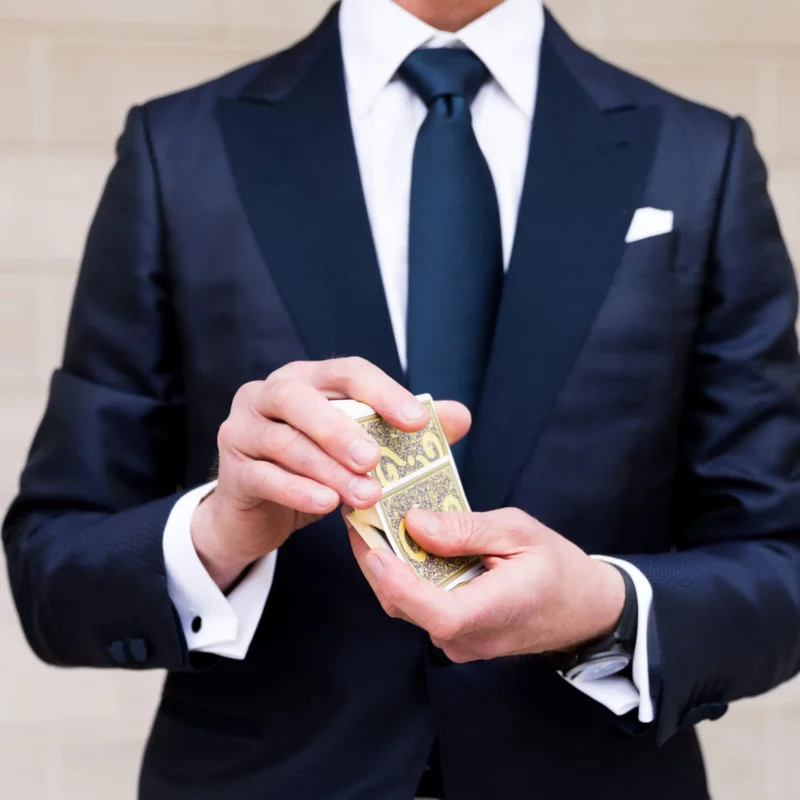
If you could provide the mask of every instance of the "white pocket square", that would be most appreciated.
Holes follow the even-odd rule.
[[[626,237],[626,243],[633,243],[648,238],[668,233],[673,230],[674,222],[674,213],[671,211],[647,207],[637,209],[634,215],[630,228]]]

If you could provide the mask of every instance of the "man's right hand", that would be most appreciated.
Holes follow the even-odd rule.
[[[327,401],[348,398],[364,402],[394,426],[408,432],[419,430],[428,423],[428,412],[411,393],[371,363],[357,357],[316,362],[293,362],[273,372],[267,380],[248,383],[236,393],[229,416],[218,431],[219,463],[218,488],[195,510],[191,531],[196,550],[207,571],[224,592],[253,561],[277,549],[296,530],[336,509],[342,501],[355,508],[370,508],[380,497],[380,485],[366,474],[380,461],[379,445],[355,422]],[[468,410],[461,403],[445,402],[436,405],[447,438],[453,443],[466,434],[471,422]]]

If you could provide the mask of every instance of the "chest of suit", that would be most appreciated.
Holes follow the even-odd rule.
[[[701,230],[715,198],[684,197],[681,176],[697,166],[668,157],[669,137],[657,108],[596,109],[546,41],[543,49],[542,76],[524,192],[483,398],[473,427],[471,457],[464,476],[471,502],[478,509],[516,503],[587,547],[609,552],[623,545],[627,526],[637,524],[637,507],[667,502],[674,444],[693,333],[701,301],[706,241],[691,232]],[[171,228],[175,301],[180,322],[189,435],[188,484],[203,480],[213,459],[216,432],[238,387],[294,360],[360,354],[402,381],[358,172],[338,53],[332,51],[330,65],[317,65],[323,80],[306,79],[278,101],[259,85],[243,98],[220,100],[209,136],[198,136],[167,159],[182,194],[165,195],[166,218]],[[645,205],[676,208],[675,231],[626,245],[625,236],[635,209]]]

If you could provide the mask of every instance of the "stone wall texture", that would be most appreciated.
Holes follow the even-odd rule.
[[[197,82],[269,52],[297,38],[324,13],[325,0],[0,0],[0,454],[0,506],[5,507],[14,493],[18,472],[43,406],[49,374],[59,361],[68,307],[86,230],[112,159],[112,146],[130,104]],[[793,0],[552,0],[552,10],[579,40],[602,55],[677,91],[751,120],[771,170],[771,188],[796,262],[800,261],[800,2]],[[134,799],[137,765],[160,685],[161,675],[55,670],[39,664],[24,644],[3,577],[0,588],[0,795],[7,800]],[[722,721],[701,726],[715,798],[725,800],[793,800],[800,795],[800,683],[795,682],[765,697],[736,705]]]

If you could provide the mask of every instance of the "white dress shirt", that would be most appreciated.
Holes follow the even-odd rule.
[[[437,31],[390,0],[342,0],[339,22],[349,109],[365,198],[400,361],[406,366],[406,332],[409,212],[413,153],[417,134],[428,111],[422,101],[395,74],[407,55],[421,47],[467,47],[482,60],[492,75],[472,104],[473,127],[493,177],[498,199],[506,269],[510,259],[527,160],[538,83],[539,57],[544,29],[544,12],[540,0],[507,0],[454,35]],[[200,563],[191,539],[190,524],[195,508],[215,487],[211,483],[185,495],[175,506],[165,528],[164,546],[169,592],[180,618],[189,649],[244,659],[271,589],[277,553],[262,558],[226,598]],[[653,590],[644,575],[630,564],[607,558],[630,573],[637,591],[639,619],[632,680],[620,676],[572,682],[577,688],[620,715],[638,707],[640,721],[652,722],[654,714],[650,697],[646,641]]]

